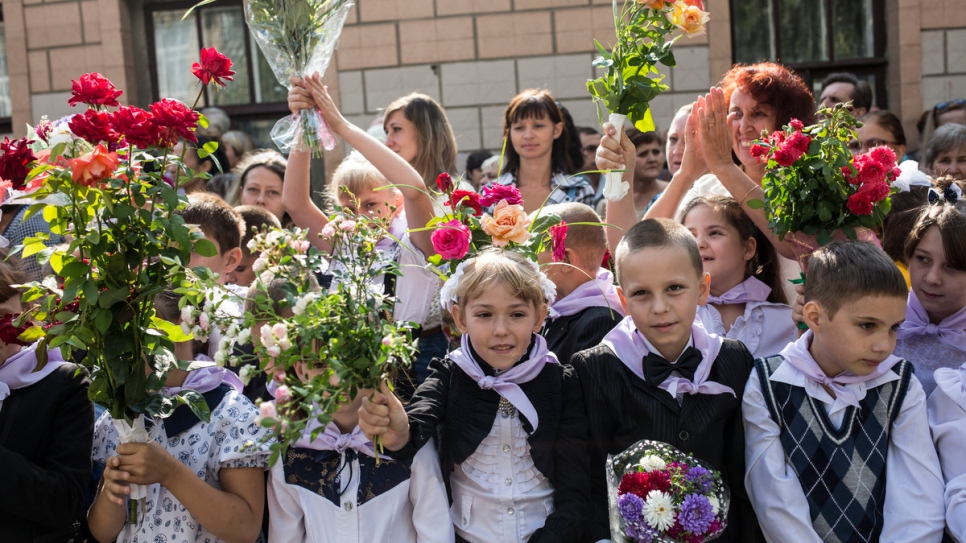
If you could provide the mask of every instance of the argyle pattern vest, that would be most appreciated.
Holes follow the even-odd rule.
[[[794,469],[808,501],[813,528],[825,543],[873,543],[879,541],[883,525],[886,467],[891,427],[901,407],[913,369],[905,359],[891,368],[901,378],[870,389],[858,407],[848,406],[841,428],[834,428],[822,403],[810,397],[803,388],[769,380],[770,376],[784,360],[780,355],[754,361],[771,416],[779,426],[787,463]]]

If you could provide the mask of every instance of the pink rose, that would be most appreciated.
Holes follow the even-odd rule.
[[[328,224],[324,227],[323,227],[320,233],[321,237],[328,239],[334,236],[335,231],[331,224]]]
[[[457,260],[462,258],[468,253],[470,244],[471,234],[470,230],[459,221],[454,219],[439,225],[432,235],[431,240],[435,251],[445,260]]]
[[[566,254],[566,248],[565,244],[568,228],[566,221],[561,221],[560,225],[556,225],[549,228],[550,238],[551,236],[552,257],[552,261],[557,262],[561,262],[565,260]]]
[[[802,121],[796,118],[792,118],[790,122],[789,123],[790,126],[795,130],[801,131],[804,127],[804,125]]]
[[[493,217],[485,213],[480,221],[483,232],[492,237],[493,246],[504,247],[511,241],[518,244],[523,244],[531,237],[528,228],[530,221],[522,205],[509,204],[506,200],[501,200],[494,209]]]
[[[262,402],[259,406],[259,413],[258,418],[259,420],[268,419],[275,419],[277,415],[274,402],[267,402]]]
[[[884,146],[878,146],[874,148],[868,153],[871,159],[889,169],[895,167],[896,163],[896,156],[894,151],[890,147]]]
[[[483,188],[483,196],[479,202],[485,207],[490,207],[496,204],[502,200],[506,200],[509,205],[522,205],[523,201],[522,197],[517,189],[512,186],[495,183]]]
[[[351,220],[346,220],[340,224],[341,229],[344,231],[349,231],[355,228],[356,224],[355,221]]]
[[[287,385],[281,385],[276,388],[275,397],[278,402],[284,403],[288,401],[291,397],[291,392]]]

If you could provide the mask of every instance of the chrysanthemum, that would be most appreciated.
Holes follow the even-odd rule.
[[[648,495],[642,510],[643,517],[650,526],[661,531],[665,531],[673,525],[675,520],[675,511],[671,497],[667,494],[657,490],[652,490]]]
[[[664,469],[666,466],[665,461],[661,458],[655,455],[648,455],[643,457],[640,461],[640,466],[647,472]]]

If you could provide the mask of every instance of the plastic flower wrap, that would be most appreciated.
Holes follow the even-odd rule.
[[[246,19],[251,32],[281,85],[291,90],[290,76],[295,75],[302,78],[314,73],[323,74],[332,57],[345,20],[353,4],[350,0],[245,0]],[[313,108],[279,120],[271,132],[272,139],[283,153],[288,153],[292,148],[311,151],[313,156],[320,157],[323,149],[334,149],[335,141],[319,112]]]
[[[719,537],[726,527],[730,500],[730,491],[722,481],[720,473],[712,469],[705,463],[663,442],[641,440],[616,456],[609,456],[606,464],[612,538],[616,542],[651,543],[702,543]]]

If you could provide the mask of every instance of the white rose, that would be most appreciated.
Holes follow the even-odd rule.
[[[283,351],[288,351],[292,346],[288,338],[284,338],[279,339],[277,344],[279,348]]]
[[[228,351],[231,347],[232,340],[228,337],[223,336],[219,341],[219,345],[218,346],[219,352]]]
[[[247,386],[251,378],[251,374],[252,368],[249,364],[244,366],[239,369],[239,377],[243,384]]]
[[[217,367],[221,368],[224,367],[226,360],[226,356],[224,351],[219,351],[215,353],[215,354],[213,359]]]
[[[250,330],[246,328],[240,331],[237,335],[235,339],[236,343],[241,344],[247,344],[250,340]]]
[[[275,339],[272,333],[271,327],[267,325],[263,325],[261,329],[260,334],[262,344],[266,347],[271,347],[275,345]]]
[[[191,335],[191,327],[188,323],[184,322],[183,321],[180,325],[181,329],[185,335]]]
[[[278,345],[274,345],[272,346],[267,348],[267,352],[269,356],[273,358],[277,358],[281,353],[281,349]]]
[[[252,265],[252,270],[257,273],[259,273],[267,268],[268,262],[265,258],[260,256],[256,259]]]
[[[657,456],[653,455],[647,455],[641,459],[640,466],[647,472],[664,469],[666,465],[663,459]]]
[[[185,305],[181,310],[181,319],[182,323],[186,323],[190,326],[194,325],[194,316],[193,307],[189,305]]]

